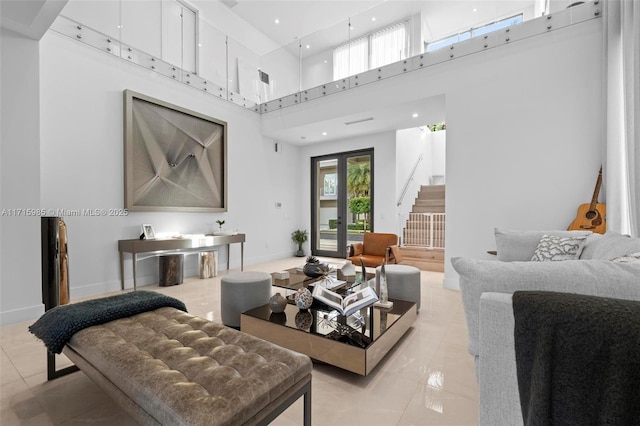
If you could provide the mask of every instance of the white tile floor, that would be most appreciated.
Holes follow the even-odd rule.
[[[314,364],[312,384],[312,417],[314,425],[477,425],[478,392],[472,358],[466,350],[467,334],[460,292],[442,288],[442,274],[422,271],[422,309],[413,327],[368,377],[362,377],[328,365]],[[63,425],[96,424],[125,426],[136,423],[113,403],[106,394],[80,371],[49,382],[46,378],[46,354],[44,345],[26,330],[30,322],[0,328],[1,425]],[[170,287],[144,286],[145,290],[159,291],[184,301],[190,313],[220,322],[220,277],[227,273],[223,270],[219,276],[211,279],[186,278],[182,285]],[[300,425],[302,417],[302,402],[298,401],[274,421],[273,425]],[[246,269],[270,272],[299,266],[301,258],[289,258],[254,266]],[[69,365],[69,361],[59,356],[58,366]]]

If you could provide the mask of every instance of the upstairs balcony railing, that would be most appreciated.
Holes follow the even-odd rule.
[[[70,0],[51,29],[113,56],[148,69],[201,91],[260,113],[266,113],[430,66],[600,17],[601,2],[595,1],[567,8],[572,2],[562,0],[519,2],[498,2],[488,11],[474,12],[451,33],[441,32],[434,37],[427,33],[425,22],[437,11],[432,9],[437,2],[422,1],[384,2],[366,11],[280,47],[272,43],[273,49],[248,45],[235,40],[215,27],[216,12],[210,8],[214,3],[223,8],[223,2],[194,2],[201,10],[179,0],[154,0],[140,1],[124,0],[99,2]],[[395,48],[383,58],[360,54],[365,51],[370,52],[375,46],[393,38]],[[541,10],[539,4],[549,4],[548,10]],[[335,61],[343,60],[343,67],[337,67]],[[456,18],[463,16],[460,10],[456,10]],[[511,18],[522,15],[522,23],[517,19]]]

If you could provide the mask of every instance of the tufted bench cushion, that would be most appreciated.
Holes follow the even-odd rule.
[[[100,384],[134,419],[144,424],[181,425],[224,425],[251,424],[269,421],[301,395],[305,393],[305,421],[310,421],[310,413],[306,412],[310,405],[310,384],[312,364],[308,357],[238,331],[170,307],[165,307],[83,329],[74,334],[63,352],[90,377]]]

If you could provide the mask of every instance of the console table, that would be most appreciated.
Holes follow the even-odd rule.
[[[207,235],[203,237],[195,238],[176,238],[144,240],[138,239],[118,240],[118,246],[120,257],[121,290],[125,288],[124,271],[124,253],[132,253],[133,277],[133,286],[135,291],[137,286],[136,277],[136,264],[138,259],[138,255],[142,253],[154,256],[168,253],[195,252],[206,251],[214,248],[218,246],[226,245],[228,250],[227,269],[229,269],[229,261],[230,257],[229,246],[233,243],[240,243],[241,247],[241,270],[243,270],[243,265],[245,234],[237,234],[233,235]]]

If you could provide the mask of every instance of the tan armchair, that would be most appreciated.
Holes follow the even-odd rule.
[[[356,265],[360,265],[361,259],[366,267],[376,267],[381,265],[385,261],[388,263],[396,263],[392,251],[391,247],[398,245],[398,237],[396,234],[384,233],[363,233],[363,243],[356,243],[349,246],[349,251],[347,259]]]

